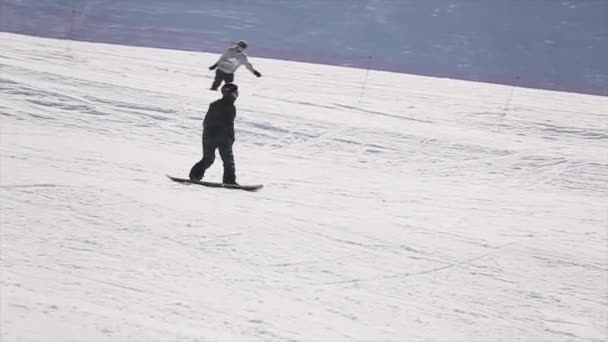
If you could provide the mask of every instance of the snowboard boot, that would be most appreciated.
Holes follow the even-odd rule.
[[[224,178],[222,183],[224,184],[231,185],[239,185],[233,177],[232,179],[228,178],[229,179]]]
[[[201,181],[204,175],[205,174],[200,174],[197,169],[196,164],[191,170],[189,174],[189,179],[193,181]]]

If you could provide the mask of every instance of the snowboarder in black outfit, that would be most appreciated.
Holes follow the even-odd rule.
[[[215,159],[215,152],[218,148],[223,164],[223,184],[236,184],[235,164],[232,146],[235,140],[234,122],[236,117],[236,108],[234,104],[238,96],[238,88],[236,84],[228,83],[221,87],[222,98],[211,103],[204,119],[203,126],[202,142],[203,152],[203,158],[192,167],[189,176],[191,180],[200,181],[204,176],[205,171],[212,165]]]
[[[247,69],[257,77],[261,77],[261,74],[256,70],[253,67],[244,51],[248,46],[247,41],[241,40],[236,43],[236,45],[227,49],[222,55],[216,63],[209,67],[210,70],[216,70],[214,81],[211,87],[211,90],[216,90],[222,82],[229,83],[234,82],[234,74],[241,65],[245,65]]]

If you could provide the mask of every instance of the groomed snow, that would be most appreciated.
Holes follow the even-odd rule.
[[[241,88],[235,149],[238,181],[245,184],[264,183],[265,189],[255,193],[181,185],[167,180],[165,173],[183,177],[200,157],[201,120],[209,103],[219,96],[208,89],[213,74],[206,68],[219,56],[212,54],[72,42],[0,33],[0,257],[0,341],[580,341],[608,340],[608,98],[356,69],[252,58],[263,75],[259,80],[242,68],[235,79]],[[221,180],[221,163],[218,158],[205,179]]]

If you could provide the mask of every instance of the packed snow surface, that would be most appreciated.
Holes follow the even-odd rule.
[[[605,341],[608,337],[608,97],[545,91],[393,73],[256,58],[251,60],[264,77],[257,79],[243,68],[235,76],[240,88],[235,149],[238,181],[244,184],[264,183],[264,189],[255,193],[173,183],[165,175],[185,176],[201,155],[201,123],[208,105],[220,95],[209,90],[213,74],[207,68],[219,56],[212,54],[53,40],[0,33],[0,181],[1,217],[0,340],[5,341],[464,341]],[[204,179],[219,182],[222,170],[219,157]]]

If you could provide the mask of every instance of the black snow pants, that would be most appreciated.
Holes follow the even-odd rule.
[[[215,151],[218,150],[223,163],[223,183],[228,184],[236,184],[235,165],[232,146],[234,141],[232,138],[223,136],[212,136],[208,137],[203,134],[203,158],[192,167],[189,176],[192,179],[199,180],[203,178],[205,171],[215,162]]]
[[[222,71],[218,69],[216,69],[215,78],[211,87],[211,90],[217,90],[223,81],[226,83],[233,83],[234,79],[234,74],[232,73],[227,73]]]

